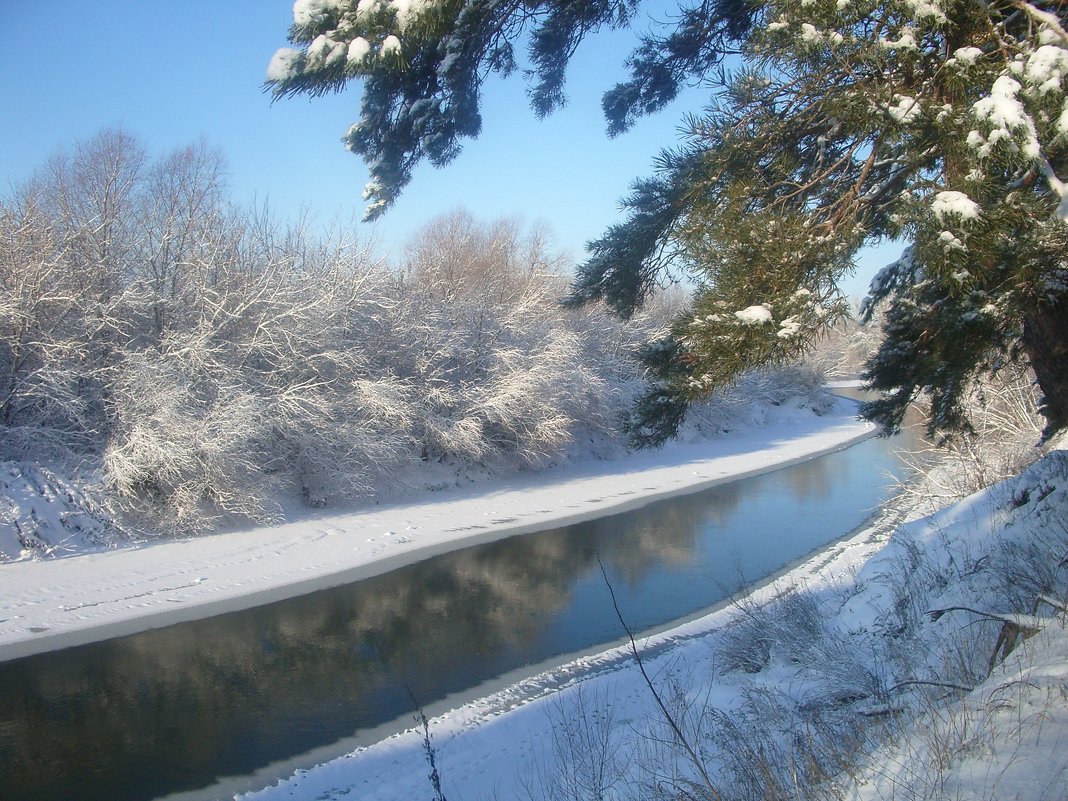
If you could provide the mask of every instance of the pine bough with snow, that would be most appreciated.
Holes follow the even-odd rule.
[[[687,82],[704,80],[712,92],[708,109],[688,119],[682,147],[662,153],[655,176],[635,183],[626,219],[594,242],[569,296],[577,304],[603,300],[624,316],[632,315],[670,265],[687,267],[701,283],[693,307],[678,317],[669,335],[650,343],[644,357],[657,379],[631,412],[630,429],[638,443],[657,444],[675,433],[691,402],[727,385],[748,367],[790,361],[846,313],[838,285],[862,244],[894,238],[907,246],[903,257],[877,277],[868,307],[889,299],[887,341],[867,365],[869,384],[890,394],[866,407],[866,414],[893,430],[917,395],[931,399],[931,429],[967,429],[962,402],[972,378],[1016,360],[1032,367],[1043,392],[1048,434],[1068,423],[1068,103],[1068,5],[1064,2],[917,0],[704,0],[679,7],[672,21],[645,35],[626,63],[631,75],[603,96],[609,135],[621,134],[641,116],[661,110]],[[455,0],[297,0],[290,41],[271,61],[267,79],[276,96],[334,91],[357,79],[364,85],[360,115],[344,140],[370,167],[368,217],[380,215],[409,181],[416,162],[447,163],[480,128],[480,89],[487,74],[515,71],[517,46],[528,45],[531,104],[540,116],[563,104],[567,60],[584,37],[600,29],[639,25],[640,0]]]

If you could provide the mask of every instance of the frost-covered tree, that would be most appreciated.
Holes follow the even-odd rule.
[[[463,459],[488,462],[512,453],[531,465],[560,454],[579,425],[597,425],[609,393],[595,366],[582,357],[583,336],[571,329],[557,301],[565,286],[555,271],[559,258],[548,249],[543,232],[524,233],[516,221],[504,219],[486,225],[463,210],[431,220],[410,240],[398,295],[403,301],[394,330],[397,338],[382,351],[383,366],[412,384],[414,431],[422,460]]]
[[[865,408],[867,414],[893,430],[910,401],[924,393],[932,400],[931,428],[951,430],[968,426],[961,402],[971,378],[1015,358],[1030,364],[1044,393],[1043,409],[1050,433],[1068,423],[1068,187],[1068,35],[1064,0],[696,0],[679,8],[673,22],[644,37],[628,61],[629,77],[604,95],[603,106],[610,135],[622,133],[639,116],[662,109],[688,81],[704,80],[712,92],[709,107],[689,120],[682,146],[662,154],[654,177],[635,183],[626,219],[592,243],[569,296],[575,304],[604,299],[623,315],[632,315],[669,263],[686,265],[700,281],[693,305],[644,355],[655,382],[636,407],[628,425],[638,443],[655,444],[674,434],[690,402],[727,385],[749,367],[794,359],[847,312],[838,285],[862,245],[892,237],[906,245],[904,257],[877,277],[869,304],[889,300],[886,341],[867,366],[869,384],[890,394]],[[479,90],[487,75],[517,69],[516,46],[527,45],[532,106],[543,115],[562,104],[566,64],[583,38],[600,28],[633,25],[641,0],[297,0],[289,47],[276,52],[267,72],[275,96],[335,91],[358,78],[363,85],[361,114],[344,139],[370,166],[368,217],[380,215],[403,188],[420,159],[443,165],[459,152],[462,139],[479,134]]]
[[[313,507],[393,493],[409,479],[437,482],[551,464],[576,451],[620,448],[615,422],[643,386],[632,352],[671,318],[658,297],[626,322],[609,315],[602,303],[571,311],[558,303],[567,286],[545,232],[507,220],[484,223],[461,211],[431,221],[414,236],[400,264],[388,264],[344,229],[317,234],[304,218],[285,225],[265,207],[244,210],[227,196],[225,159],[201,143],[152,159],[124,132],[111,129],[56,155],[25,184],[0,195],[0,461],[40,462],[57,471],[98,476],[108,504],[129,514],[130,529],[199,531],[229,520],[273,521],[297,497]],[[739,425],[738,408],[726,402],[691,415],[695,426],[717,431]],[[769,403],[808,393],[804,382],[783,374],[762,391]]]

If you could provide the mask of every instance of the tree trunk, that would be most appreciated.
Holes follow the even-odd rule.
[[[1036,305],[1025,316],[1023,334],[1023,347],[1028,356],[1043,394],[1040,410],[1047,422],[1044,438],[1048,438],[1068,424],[1068,304],[1062,297],[1053,303]]]

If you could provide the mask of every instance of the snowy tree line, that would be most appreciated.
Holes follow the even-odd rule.
[[[0,203],[0,459],[74,461],[97,468],[110,497],[166,526],[186,531],[211,527],[224,519],[277,520],[284,498],[300,495],[311,506],[372,495],[414,464],[477,466],[490,470],[544,465],[564,457],[580,435],[586,449],[614,441],[618,418],[640,389],[641,373],[630,354],[635,344],[656,332],[673,312],[665,303],[624,324],[597,307],[573,311],[559,307],[567,282],[545,236],[511,221],[484,224],[461,212],[433,221],[413,240],[401,265],[388,265],[367,245],[342,233],[319,235],[304,221],[281,223],[267,209],[238,208],[227,195],[225,159],[201,143],[153,160],[122,131],[106,131],[52,159]],[[723,427],[731,413],[729,398],[704,418],[709,426]],[[781,382],[752,378],[764,393],[782,393]]]

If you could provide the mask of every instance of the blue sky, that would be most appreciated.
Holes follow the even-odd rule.
[[[262,90],[267,64],[276,49],[286,45],[292,0],[141,0],[36,0],[29,2],[0,1],[0,73],[6,78],[0,85],[0,185],[4,189],[23,180],[51,154],[108,127],[121,126],[157,156],[202,138],[228,157],[231,194],[239,203],[266,199],[283,218],[307,211],[323,224],[360,218],[367,174],[360,160],[343,149],[339,138],[358,115],[358,87],[327,97],[285,99],[274,103]],[[420,167],[401,200],[372,228],[361,226],[387,254],[398,255],[407,239],[432,217],[463,206],[485,220],[511,215],[528,223],[547,223],[559,247],[581,261],[584,244],[620,218],[618,202],[634,179],[650,174],[657,151],[676,142],[678,125],[686,111],[699,109],[705,94],[696,87],[663,114],[641,121],[631,132],[614,140],[606,138],[599,105],[601,93],[623,75],[622,64],[634,40],[626,32],[610,32],[588,40],[578,51],[568,73],[569,106],[542,122],[529,109],[521,77],[493,81],[486,89],[482,135],[446,168]],[[846,289],[850,295],[862,294],[874,267],[887,260],[885,252],[870,259]]]

